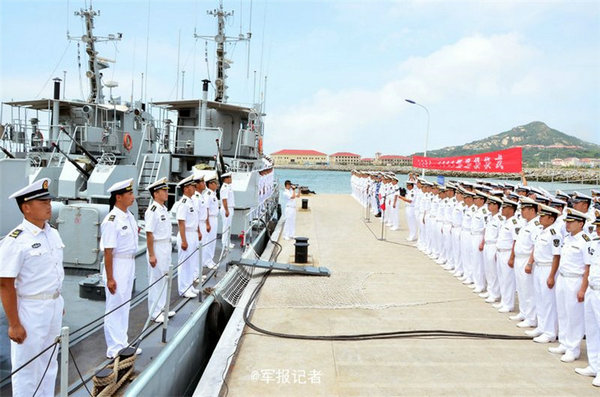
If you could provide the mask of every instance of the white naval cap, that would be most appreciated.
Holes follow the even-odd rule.
[[[551,216],[557,217],[561,215],[561,211],[557,210],[557,209],[544,204],[540,204],[539,209],[539,215],[542,216],[546,215]]]
[[[575,191],[573,194],[572,199],[575,201],[586,201],[590,202],[592,201],[592,197],[588,195]]]
[[[227,173],[223,173],[221,176],[222,179],[229,177],[232,177],[232,173],[230,172],[225,172]]]
[[[55,198],[48,192],[48,187],[51,181],[49,178],[42,178],[19,190],[10,195],[9,199],[16,199],[18,203],[21,203],[33,200],[47,200]]]
[[[165,189],[163,190],[168,190],[168,179],[165,177],[162,178],[157,180],[153,183],[149,185],[148,184],[147,190],[149,190],[151,194],[152,193],[158,190]]]
[[[108,193],[115,194],[122,194],[131,191],[133,191],[133,178],[128,178],[130,179],[123,180],[115,183],[110,187],[107,190]]]
[[[536,208],[538,207],[538,203],[534,200],[529,198],[530,197],[521,197],[520,200],[521,208],[531,207]]]
[[[567,215],[565,219],[566,222],[577,221],[586,222],[587,220],[587,215],[583,213],[572,208],[567,208]]]
[[[503,201],[501,197],[493,195],[494,194],[489,194],[488,196],[487,194],[488,204],[497,204],[499,207],[503,205]]]
[[[206,175],[205,175],[204,179],[207,184],[212,181],[217,181],[217,173],[215,172],[213,172]]]
[[[193,173],[182,180],[177,184],[177,186],[183,188],[189,185],[193,185],[197,182],[194,179]]]

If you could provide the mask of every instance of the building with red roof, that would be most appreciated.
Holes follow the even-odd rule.
[[[376,158],[374,165],[395,166],[408,166],[412,165],[412,157],[408,156],[392,155],[381,155]]]
[[[273,158],[275,165],[327,165],[327,154],[314,150],[284,149],[271,154]]]
[[[329,155],[329,161],[330,165],[352,165],[360,163],[361,156],[357,154],[349,152],[337,152]]]

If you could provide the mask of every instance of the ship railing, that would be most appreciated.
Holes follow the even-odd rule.
[[[246,215],[245,224],[245,229],[243,230],[245,243],[248,245],[253,241],[255,236],[253,232],[257,222],[267,222],[270,216],[277,208],[279,197],[279,187],[278,183],[274,183],[272,187],[273,189],[271,193],[258,202],[256,206],[251,207]]]
[[[170,298],[173,277],[176,270],[194,256],[196,252],[200,250],[199,257],[202,258],[202,249],[220,238],[215,235],[215,238],[200,245],[180,262],[175,265],[171,263],[167,272],[129,299],[113,309],[73,331],[67,326],[61,328],[61,333],[50,346],[45,348],[25,363],[0,380],[0,387],[6,385],[14,374],[20,371],[51,350],[50,354],[47,359],[47,367],[49,367],[52,360],[60,354],[60,383],[59,396],[65,396],[84,386],[88,394],[93,395],[87,386],[97,372],[93,371],[92,375],[83,376],[70,348],[70,343],[74,340],[73,336],[85,330],[91,332],[95,330],[107,316],[138,299],[159,283],[166,279],[166,283],[162,285],[159,297],[164,293]],[[153,307],[151,308],[141,331],[134,337],[127,347],[137,347],[148,335],[159,327],[162,327],[162,342],[167,343],[167,336],[170,306],[170,299],[166,299],[166,305],[156,317],[152,315],[159,301],[158,297]],[[217,266],[208,273],[206,280],[199,280],[199,285],[203,286],[213,278],[217,276],[218,268],[227,258],[230,250],[229,246],[223,246],[217,262]],[[79,381],[69,387],[68,374],[69,356],[79,377]],[[164,322],[160,325],[154,324],[159,315],[164,316]],[[46,375],[45,371],[37,384],[36,394]],[[203,265],[201,260],[198,260],[199,272],[201,278]],[[99,366],[106,367],[114,362],[110,359]],[[198,296],[198,300],[202,303],[202,292]],[[182,295],[195,285],[191,284]],[[226,228],[223,233],[229,232]]]

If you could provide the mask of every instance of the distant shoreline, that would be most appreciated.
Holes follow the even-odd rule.
[[[600,185],[600,170],[590,169],[550,168],[525,168],[524,170],[526,179],[531,182],[539,181],[542,182],[562,182]],[[334,166],[314,165],[286,165],[284,166],[276,166],[277,169],[311,170],[348,172],[354,169],[358,170],[367,171],[372,170],[393,172],[399,174],[407,174],[410,172],[421,174],[421,169],[404,166],[386,166],[364,165],[338,165]],[[485,173],[431,170],[425,170],[425,175],[430,176],[434,176],[441,175],[450,177],[493,178],[507,180],[521,180],[520,174],[512,173]]]

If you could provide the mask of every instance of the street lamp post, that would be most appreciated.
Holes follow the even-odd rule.
[[[406,102],[419,106],[425,110],[427,115],[427,127],[425,139],[425,144],[424,157],[427,157],[427,150],[429,133],[430,117],[429,111],[428,110],[425,106],[414,101],[409,99],[405,99]],[[425,170],[423,167],[422,172],[422,176],[423,178],[425,174]]]

